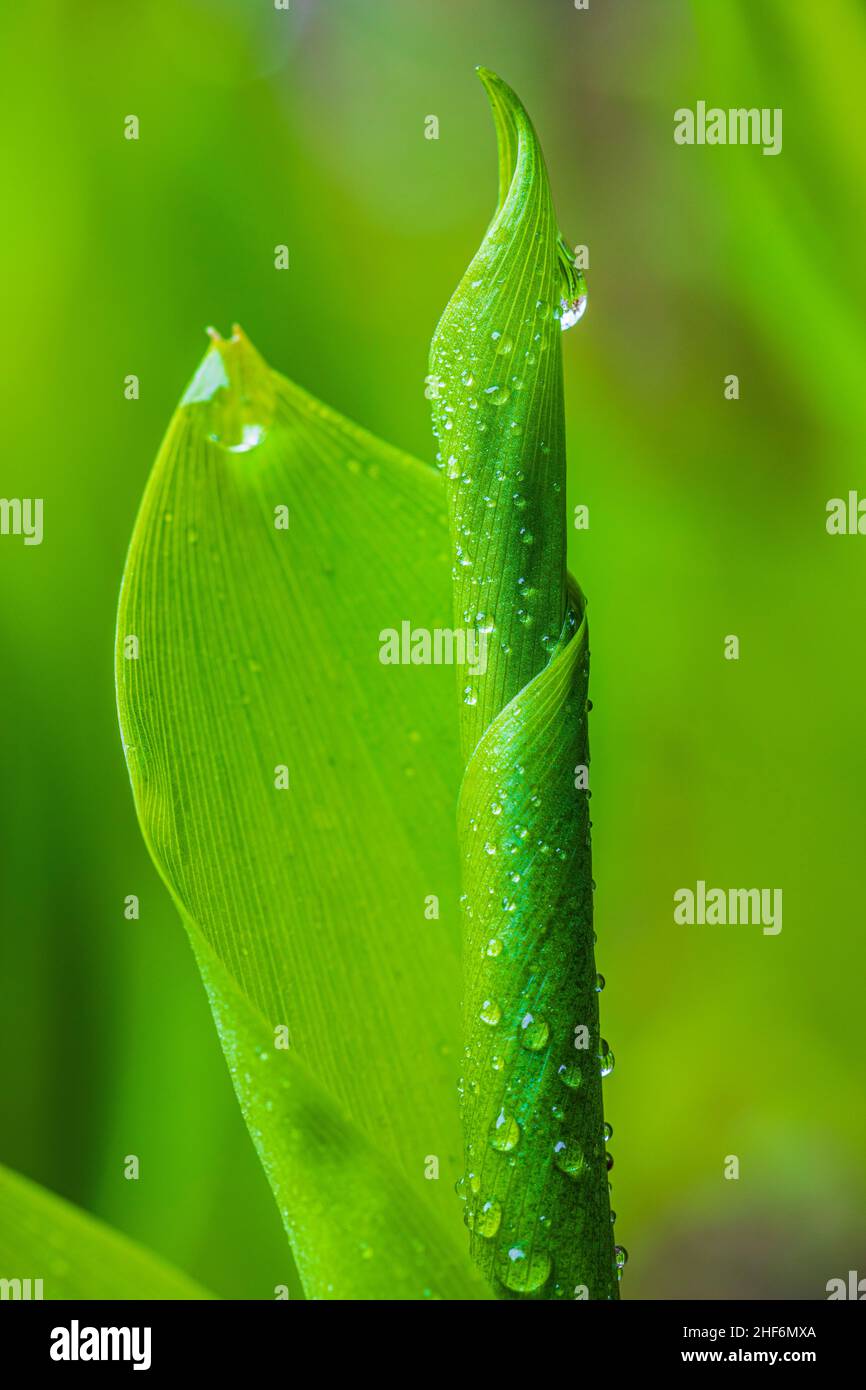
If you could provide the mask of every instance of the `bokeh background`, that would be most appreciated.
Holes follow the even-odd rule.
[[[541,133],[565,236],[590,247],[590,310],[565,341],[571,503],[590,506],[590,530],[572,534],[572,566],[589,596],[593,659],[593,808],[604,1031],[618,1059],[606,1086],[618,1237],[630,1250],[624,1297],[823,1298],[827,1279],[866,1268],[866,1113],[863,1048],[866,539],[826,535],[826,501],[866,485],[864,463],[866,12],[860,0],[611,0],[577,12],[570,0],[296,0],[282,13],[268,0],[48,0],[4,9],[0,18],[0,97],[4,123],[2,496],[45,498],[44,545],[0,536],[1,755],[0,1159],[166,1255],[223,1297],[262,1298],[293,1277],[274,1206],[233,1097],[192,955],[138,834],[116,727],[112,679],[113,620],[126,545],[148,471],[171,412],[205,347],[203,328],[241,323],[270,362],[353,418],[426,459],[433,453],[424,381],[430,331],[482,234],[495,200],[494,133],[474,64],[495,67],[523,96]],[[673,111],[702,99],[710,105],[784,108],[784,152],[674,145]],[[701,877],[711,885],[783,888],[784,930],[674,926],[671,895]],[[124,1154],[142,1155],[142,1180],[123,1180]],[[290,246],[291,270],[273,270],[275,244]],[[124,920],[126,894],[141,896],[141,920]],[[723,638],[740,636],[740,661],[723,660]],[[740,375],[741,400],[724,400],[726,374]],[[139,142],[122,138],[127,114],[140,117]],[[140,376],[140,400],[123,399],[128,373]],[[740,1157],[739,1181],[722,1177],[729,1154]],[[423,138],[429,114],[440,120],[438,141]]]

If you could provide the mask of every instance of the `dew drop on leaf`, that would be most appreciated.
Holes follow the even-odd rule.
[[[587,1169],[586,1161],[583,1153],[577,1145],[561,1140],[554,1145],[554,1163],[559,1170],[571,1178],[578,1179],[584,1175]]]
[[[495,1000],[488,999],[484,1001],[479,1017],[482,1021],[490,1026],[496,1026],[499,1022],[501,1018],[501,1009],[499,1005]]]
[[[507,1115],[502,1109],[491,1127],[490,1138],[490,1146],[499,1152],[510,1152],[516,1148],[520,1140],[521,1132],[518,1122],[512,1117]]]
[[[522,1047],[531,1052],[539,1052],[547,1045],[549,1038],[549,1026],[543,1019],[537,1018],[530,1014],[526,1014],[521,1021],[521,1030],[520,1039]]]
[[[575,1063],[568,1063],[561,1065],[558,1069],[558,1075],[563,1084],[573,1090],[579,1089],[582,1084],[582,1074],[579,1066]]]
[[[545,1285],[550,1277],[552,1266],[550,1258],[545,1252],[533,1250],[527,1252],[522,1245],[512,1245],[505,1250],[499,1265],[499,1276],[505,1287],[515,1292],[533,1293],[539,1290]]]
[[[495,384],[487,388],[484,393],[487,397],[489,402],[496,406],[500,406],[506,403],[510,399],[511,393],[510,388],[506,385]]]
[[[502,1212],[500,1204],[495,1199],[484,1203],[477,1211],[467,1210],[464,1217],[467,1226],[477,1234],[486,1239],[492,1239],[497,1233],[501,1224]]]
[[[561,330],[566,331],[576,325],[584,315],[587,305],[587,294],[582,294],[571,300],[562,299],[559,308],[559,312],[554,315],[559,318]]]

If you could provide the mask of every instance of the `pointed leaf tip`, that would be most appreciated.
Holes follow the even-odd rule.
[[[231,336],[225,340],[213,326],[206,330],[211,344],[181,401],[181,406],[194,407],[196,421],[207,439],[232,452],[247,452],[262,440],[273,419],[275,401],[272,374],[267,364],[238,325],[234,323]]]

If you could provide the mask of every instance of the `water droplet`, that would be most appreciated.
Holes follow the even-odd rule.
[[[558,1075],[563,1084],[570,1089],[575,1090],[580,1088],[582,1084],[582,1074],[579,1066],[575,1063],[567,1063],[562,1065],[558,1069]]]
[[[500,335],[492,335],[499,338],[496,348],[497,355],[506,355],[511,353],[514,345],[513,340],[508,334]]]
[[[499,406],[504,404],[510,399],[511,391],[507,385],[500,385],[496,384],[486,388],[484,393],[492,404]]]
[[[496,847],[493,843],[489,841],[485,843],[484,848],[485,852],[488,856],[492,856],[496,854]]]
[[[501,1008],[495,1000],[488,999],[484,1001],[479,1017],[481,1020],[490,1026],[494,1026],[498,1024],[501,1018]]]
[[[600,973],[596,975],[595,991],[600,993],[605,987],[605,977]]]
[[[259,445],[264,437],[265,432],[263,426],[244,423],[241,427],[241,437],[239,442],[235,444],[225,444],[217,433],[208,436],[213,442],[221,444],[227,452],[236,453],[246,453]]]
[[[463,702],[468,705],[473,706],[477,704],[478,695],[474,687],[468,685],[464,688],[463,695]]]
[[[536,1018],[528,1012],[521,1021],[521,1034],[520,1038],[521,1044],[526,1050],[533,1052],[539,1052],[547,1045],[549,1038],[549,1025],[542,1019]]]
[[[521,1245],[513,1245],[506,1250],[499,1264],[499,1276],[503,1284],[509,1289],[515,1292],[532,1293],[542,1288],[549,1279],[552,1268],[550,1257],[545,1252],[532,1250],[528,1253]]]
[[[578,1146],[559,1140],[554,1146],[554,1163],[559,1170],[571,1178],[578,1179],[582,1177],[587,1170],[587,1164],[583,1153]]]
[[[609,1141],[613,1134],[613,1128],[609,1123],[605,1122],[603,1125],[603,1139],[606,1144]]]
[[[494,1071],[501,1071],[504,1067],[504,1060],[501,1056],[493,1055],[491,1059],[491,1065]]]
[[[618,1274],[618,1278],[621,1278],[622,1271],[628,1260],[628,1254],[626,1248],[618,1245],[614,1247],[615,1264]]]
[[[467,1210],[464,1215],[464,1219],[469,1229],[486,1239],[492,1239],[497,1233],[501,1224],[502,1210],[500,1205],[495,1199],[484,1203],[477,1211]]]
[[[607,1171],[610,1171],[614,1165],[614,1159],[611,1153],[608,1152],[605,1156],[605,1163]]]
[[[521,538],[524,545],[530,546],[534,544],[534,534],[525,528],[521,528],[520,533]]]
[[[507,1115],[503,1108],[491,1127],[490,1138],[490,1144],[492,1148],[500,1152],[510,1152],[516,1148],[520,1140],[521,1132],[518,1122],[512,1117]]]
[[[493,938],[487,943],[486,954],[489,957],[498,957],[501,953],[503,948],[503,944],[500,938]]]
[[[605,1039],[600,1039],[598,1058],[599,1057],[601,1077],[606,1077],[613,1071],[615,1063],[615,1059],[609,1045]]]
[[[501,815],[502,811],[502,806],[496,802],[492,802],[490,808],[492,816],[497,816]]]
[[[566,331],[578,323],[583,316],[587,306],[587,294],[582,294],[571,300],[562,299],[560,303],[560,311],[558,315],[562,331]]]

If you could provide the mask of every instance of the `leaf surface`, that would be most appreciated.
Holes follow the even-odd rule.
[[[450,625],[445,495],[438,475],[333,414],[268,368],[242,334],[211,347],[173,420],[151,477],[130,548],[118,613],[118,714],[143,834],[189,929],[244,1112],[280,1205],[307,1293],[316,1297],[470,1297],[483,1295],[467,1255],[452,1186],[461,1166],[456,1087],[460,982],[457,854],[453,826],[459,776],[452,670],[441,665],[383,665],[380,634],[405,622],[428,630]]]
[[[5,1168],[0,1168],[0,1280],[31,1280],[30,1297],[35,1297],[34,1280],[42,1280],[42,1297],[47,1300],[201,1300],[213,1295],[156,1255],[50,1192]]]

